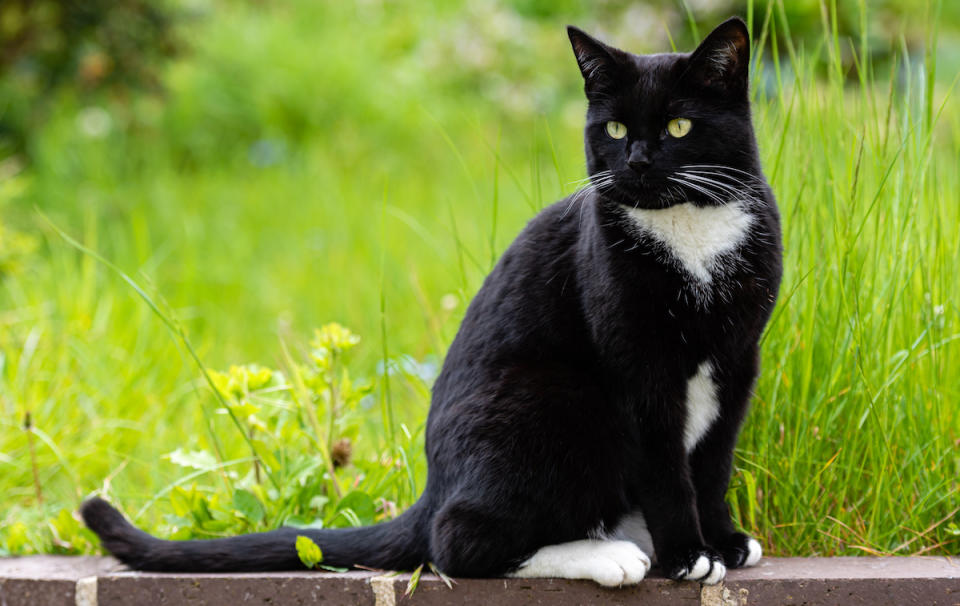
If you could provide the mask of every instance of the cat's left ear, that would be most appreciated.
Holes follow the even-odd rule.
[[[684,79],[694,84],[731,93],[747,93],[750,50],[749,34],[746,24],[738,17],[732,17],[715,28],[691,55]]]

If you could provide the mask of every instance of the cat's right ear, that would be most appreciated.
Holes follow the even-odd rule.
[[[602,90],[611,84],[619,63],[618,57],[622,52],[605,44],[573,26],[567,26],[567,32],[578,64],[585,83],[585,90],[588,95],[594,92]]]

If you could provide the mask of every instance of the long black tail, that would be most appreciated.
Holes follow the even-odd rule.
[[[425,508],[419,502],[398,518],[375,526],[343,529],[308,529],[282,528],[272,531],[220,539],[176,541],[158,539],[135,527],[118,511],[102,498],[92,498],[81,506],[81,514],[87,526],[99,536],[103,545],[119,560],[135,570],[193,572],[248,572],[304,569],[294,548],[297,535],[306,535],[321,547],[324,564],[340,567],[360,566],[390,570],[412,570],[428,559],[428,550]]]

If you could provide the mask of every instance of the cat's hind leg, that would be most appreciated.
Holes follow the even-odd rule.
[[[435,517],[431,534],[431,557],[440,570],[452,576],[479,577],[508,576],[526,578],[543,578],[547,577],[592,580],[604,586],[616,586],[637,583],[642,580],[651,566],[650,559],[638,546],[628,541],[582,539],[543,546],[542,537],[548,534],[537,528],[543,519],[533,512],[518,512],[519,507],[507,507],[508,514],[502,513],[503,509],[487,507],[477,502],[458,500],[444,506]],[[553,536],[564,536],[568,533],[560,533]]]

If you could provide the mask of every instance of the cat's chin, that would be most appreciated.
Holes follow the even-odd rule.
[[[673,196],[659,194],[655,193],[633,192],[623,192],[618,195],[606,195],[608,199],[616,203],[616,205],[633,209],[655,210],[668,208],[688,201],[684,199],[679,199]]]
[[[604,195],[607,200],[613,202],[617,205],[634,209],[654,210],[667,209],[678,205],[689,204],[700,207],[718,206],[713,200],[705,200],[696,195],[690,196],[680,195],[675,191],[666,191],[653,188],[629,188],[619,187],[608,190]]]
[[[642,198],[629,206],[638,209],[655,210],[662,209],[666,209],[676,205],[687,203],[687,200],[682,200],[669,197],[664,197],[662,198]]]
[[[633,186],[618,183],[604,191],[603,197],[614,202],[618,205],[636,209],[644,209],[649,210],[664,209],[690,201],[685,198],[676,195],[652,184],[637,184]]]

